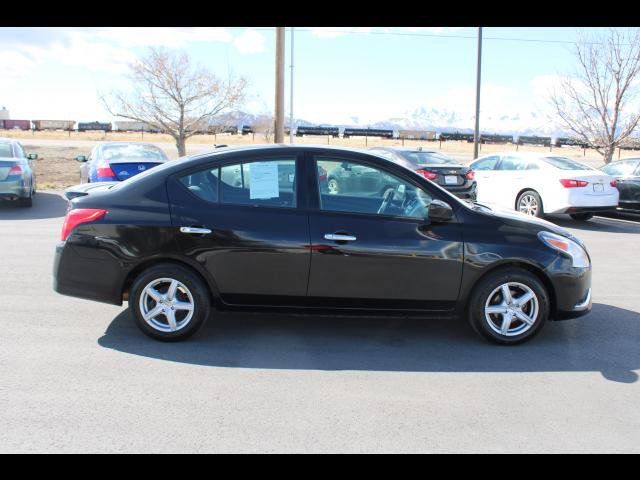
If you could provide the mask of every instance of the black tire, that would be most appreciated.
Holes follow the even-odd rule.
[[[526,270],[519,268],[506,268],[490,273],[477,284],[472,293],[468,305],[468,319],[474,330],[486,339],[494,343],[505,345],[515,345],[529,340],[541,330],[548,318],[550,307],[549,295],[545,287],[538,277]],[[493,329],[485,315],[485,306],[490,296],[495,299],[494,291],[507,282],[522,284],[535,293],[538,305],[537,314],[531,326],[517,335],[518,328],[527,328],[524,322],[516,318],[509,325],[514,329],[512,336],[503,335]],[[493,315],[489,315],[495,329],[501,321],[499,314]],[[533,302],[525,304],[524,314],[533,313]],[[517,292],[518,287],[513,287],[514,299],[520,296]]]
[[[19,198],[18,201],[18,205],[23,208],[27,208],[32,207],[33,203],[32,197],[30,195],[29,197]]]
[[[536,203],[538,207],[535,214],[528,214],[540,218],[544,217],[544,212],[543,203],[541,198],[539,194],[534,190],[526,190],[521,193],[516,200],[515,210],[520,212],[525,213],[520,209],[521,201],[528,199],[526,198],[531,196]]]
[[[570,214],[570,217],[575,220],[580,221],[587,221],[593,218],[594,214],[592,213],[573,213],[575,214]]]
[[[143,271],[134,281],[129,291],[129,307],[138,327],[148,336],[161,341],[182,341],[195,333],[203,326],[211,311],[211,301],[209,289],[199,276],[189,269],[178,264],[165,263],[155,265]],[[193,300],[193,313],[189,321],[181,328],[172,332],[161,331],[146,322],[141,311],[140,300],[146,287],[151,283],[164,278],[175,279],[186,287],[190,293]],[[183,291],[179,291],[178,296],[183,296],[179,300],[187,298]],[[161,313],[152,318],[163,317]],[[146,301],[154,301],[146,297]],[[158,288],[162,289],[162,283]],[[182,318],[186,318],[187,312]],[[160,305],[156,302],[155,306]]]

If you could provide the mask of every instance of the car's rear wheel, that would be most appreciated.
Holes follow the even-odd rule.
[[[570,217],[575,220],[582,221],[587,221],[593,218],[594,214],[592,213],[573,213],[575,214],[570,214]]]
[[[542,200],[540,196],[536,191],[532,190],[528,190],[521,193],[518,197],[516,204],[516,209],[522,213],[532,216],[539,217],[543,217],[544,214]]]
[[[177,341],[185,339],[192,335],[202,326],[209,315],[211,306],[208,289],[202,280],[190,270],[179,265],[166,263],[151,267],[140,274],[131,286],[129,298],[129,307],[139,328],[147,335],[153,338],[164,341]]]
[[[507,345],[520,343],[530,339],[541,330],[549,315],[549,295],[541,281],[533,274],[523,269],[511,268],[494,272],[483,278],[474,290],[470,299],[468,311],[470,324],[481,335],[492,342]]]

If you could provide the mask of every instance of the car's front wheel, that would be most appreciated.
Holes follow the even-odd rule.
[[[153,266],[143,272],[136,278],[131,287],[129,297],[129,305],[138,326],[145,334],[153,338],[164,341],[177,341],[185,339],[192,335],[202,326],[209,315],[211,306],[210,296],[207,287],[199,277],[188,269],[179,265],[166,263]]]
[[[548,318],[549,312],[549,296],[544,286],[538,278],[527,270],[516,268],[510,268],[497,271],[482,279],[475,289],[470,299],[468,311],[470,323],[475,330],[487,339],[493,342],[506,345],[520,343],[528,340],[538,333]]]

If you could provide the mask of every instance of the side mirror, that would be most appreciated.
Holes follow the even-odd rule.
[[[31,153],[29,154],[28,154],[27,158],[30,160],[37,160],[38,158],[38,154]]]
[[[428,208],[428,218],[433,222],[447,222],[453,218],[453,211],[450,205],[445,202],[435,199],[433,199]]]
[[[87,162],[87,157],[84,155],[80,155],[76,157],[75,156],[75,160],[79,162]]]

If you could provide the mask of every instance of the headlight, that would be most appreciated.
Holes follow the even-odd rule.
[[[538,234],[538,238],[546,245],[555,250],[569,256],[572,260],[572,266],[578,268],[586,268],[590,266],[590,260],[587,253],[584,248],[574,241],[566,237],[545,231],[540,231]]]

